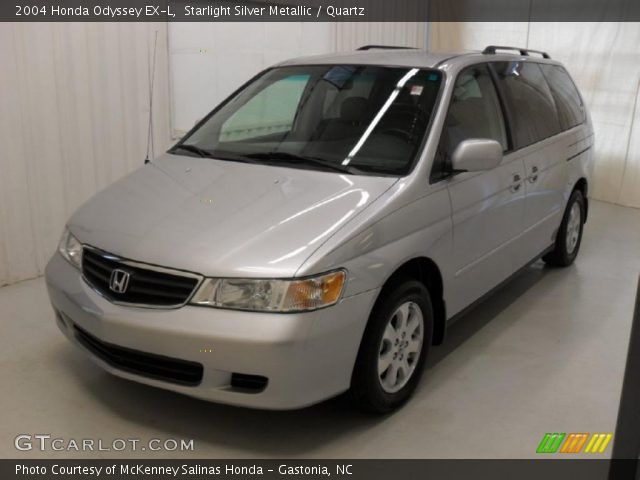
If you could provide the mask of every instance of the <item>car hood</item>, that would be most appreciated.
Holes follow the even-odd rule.
[[[133,260],[215,276],[244,277],[293,277],[304,261],[332,235],[391,187],[398,179],[388,177],[358,176],[329,172],[251,164],[167,154],[146,165],[94,196],[75,213],[69,222],[69,228],[81,242]]]

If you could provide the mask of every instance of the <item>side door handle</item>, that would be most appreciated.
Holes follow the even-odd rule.
[[[537,166],[533,166],[531,171],[532,171],[531,175],[528,178],[529,182],[533,184],[534,183],[538,180],[538,174],[539,170]]]
[[[514,174],[513,177],[513,182],[511,186],[510,185],[510,190],[513,194],[519,191],[522,185],[522,180],[519,174]]]

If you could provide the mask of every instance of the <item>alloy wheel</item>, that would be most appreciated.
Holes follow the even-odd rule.
[[[390,317],[384,332],[380,345],[378,361],[378,375],[381,387],[386,393],[395,393],[402,389],[411,378],[419,360],[423,345],[424,333],[424,318],[420,307],[414,302],[409,301],[400,305]]]
[[[576,201],[571,208],[567,225],[566,234],[566,244],[567,252],[569,255],[573,254],[577,246],[580,237],[581,223],[581,209],[579,204]]]

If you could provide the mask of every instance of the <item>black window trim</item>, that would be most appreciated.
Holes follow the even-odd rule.
[[[503,91],[499,86],[497,75],[493,66],[493,62],[486,62],[488,70],[490,74],[491,80],[497,95],[504,122],[507,139],[507,149],[503,151],[503,155],[507,155],[514,151],[515,151],[515,142],[513,138],[511,119],[507,107],[507,103]]]

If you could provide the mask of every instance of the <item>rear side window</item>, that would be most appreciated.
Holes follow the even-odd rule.
[[[499,101],[488,67],[484,64],[470,67],[462,71],[457,77],[440,141],[439,147],[432,170],[431,181],[436,181],[444,177],[450,169],[450,159],[455,149],[461,141],[468,139],[492,139],[497,141],[502,145],[503,150],[507,150],[507,138],[505,126]]]
[[[499,86],[504,93],[515,149],[522,148],[556,134],[562,130],[560,124],[553,96],[539,65],[531,62],[496,62],[492,65],[495,70]]]
[[[572,80],[569,75],[563,67],[555,65],[540,65],[549,85],[552,94],[555,101],[562,130],[566,130],[584,122],[585,116],[581,98]]]

